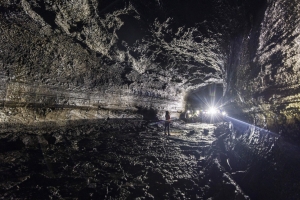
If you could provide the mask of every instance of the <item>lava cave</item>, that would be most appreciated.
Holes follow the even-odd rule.
[[[221,200],[300,200],[300,48],[300,2],[296,0],[133,0],[0,0],[0,199],[186,199]],[[165,135],[166,111],[170,112],[170,136]]]

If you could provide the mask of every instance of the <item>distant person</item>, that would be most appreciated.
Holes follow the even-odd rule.
[[[168,134],[170,137],[170,130],[169,132],[170,126],[170,115],[169,111],[166,111],[165,118],[165,130],[164,131],[166,136],[166,130],[168,130]]]
[[[189,111],[186,111],[185,114],[185,122],[187,123],[189,120]]]

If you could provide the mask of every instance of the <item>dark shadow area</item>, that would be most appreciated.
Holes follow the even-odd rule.
[[[56,14],[54,11],[50,11],[46,9],[46,6],[44,1],[38,1],[38,6],[35,6],[31,5],[33,10],[41,16],[46,23],[47,23],[54,29],[58,28],[58,27],[55,22]]]
[[[250,199],[266,200],[297,199],[299,198],[298,190],[300,185],[300,175],[299,171],[300,163],[300,148],[286,141],[284,137],[278,135],[267,130],[262,129],[232,118],[228,118],[231,124],[230,128],[225,127],[216,129],[215,135],[216,134],[223,136],[218,138],[215,145],[222,149],[223,156],[220,156],[220,161],[225,168],[229,171],[234,179],[245,193],[249,195]]]
[[[145,26],[144,28],[140,21],[132,16],[126,15],[120,15],[119,17],[122,21],[124,23],[120,29],[116,31],[116,33],[121,43],[122,40],[126,41],[129,45],[131,45],[138,40],[140,40],[144,37],[145,33]]]
[[[158,120],[157,111],[158,110],[151,109],[147,109],[140,107],[139,106],[137,113],[142,115],[143,116],[143,120]]]
[[[23,148],[24,148],[24,144],[19,139],[15,140],[1,139],[0,140],[0,153],[6,152],[9,151],[14,151],[19,150]]]
[[[126,4],[128,5],[129,1],[127,0],[99,0],[98,2],[98,6],[97,11],[99,15],[104,15],[109,12],[111,12],[118,9],[123,9]]]

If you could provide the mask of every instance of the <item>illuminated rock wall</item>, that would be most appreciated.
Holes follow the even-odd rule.
[[[108,113],[118,111],[113,117],[141,117],[136,111],[140,109],[155,109],[162,117],[164,110],[169,110],[176,116],[184,110],[186,96],[211,84],[220,84],[224,86],[225,95],[232,101],[237,100],[240,111],[249,114],[258,125],[272,128],[280,131],[279,125],[296,124],[299,110],[299,4],[296,0],[252,1],[198,1],[194,0],[187,2],[182,0],[170,3],[166,0],[141,2],[136,0],[120,1],[115,2],[88,0],[77,1],[21,0],[5,0],[0,2],[0,95],[2,104],[1,121],[13,120],[13,109],[21,108],[29,113],[32,108],[38,109],[40,113],[59,112],[65,109],[80,112],[70,118],[107,117]],[[40,119],[38,115],[30,117],[17,120]],[[93,110],[93,114],[83,115],[87,110]],[[63,114],[59,119],[70,119]]]
[[[205,13],[199,14],[198,10],[193,9],[193,13],[201,16],[193,18],[194,14],[190,16],[180,6],[187,6],[192,8],[193,2],[187,3],[183,1],[173,5],[166,1],[142,3],[134,0],[125,2],[121,1],[113,4],[109,1],[48,1],[22,0],[20,1],[1,1],[0,6],[0,42],[1,48],[0,61],[1,89],[1,121],[9,122],[16,121],[30,123],[41,119],[62,121],[75,118],[114,117],[142,117],[134,111],[141,109],[155,109],[161,117],[165,110],[171,110],[172,116],[177,117],[180,111],[184,110],[184,99],[189,90],[204,86],[211,83],[223,83],[222,75],[224,71],[222,47],[222,40],[228,36],[228,31],[222,35],[218,33],[217,24],[219,19],[223,19],[227,12],[222,10],[222,6],[229,9],[236,10],[225,4],[214,9],[218,2],[214,0],[208,9],[221,16],[211,22],[205,20]],[[191,18],[187,27],[178,14],[183,14]]]
[[[300,47],[300,29],[300,15],[299,17],[300,6],[298,1],[276,0],[278,1],[269,1],[266,6],[262,11],[257,13],[256,20],[248,34],[245,34],[240,43],[243,48],[239,52],[234,52],[238,57],[236,78],[237,76],[237,81],[235,85],[236,93],[241,107],[254,118],[253,122],[259,125],[273,130],[277,132],[283,132],[283,126],[290,125],[292,130],[294,126],[298,126],[300,106],[299,102],[300,82],[300,73],[299,69],[300,65],[299,59]]]

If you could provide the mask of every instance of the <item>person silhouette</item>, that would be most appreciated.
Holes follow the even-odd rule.
[[[166,111],[165,118],[165,127],[164,132],[166,136],[166,131],[168,131],[168,135],[170,136],[170,129],[169,131],[170,127],[170,115],[169,111]]]

